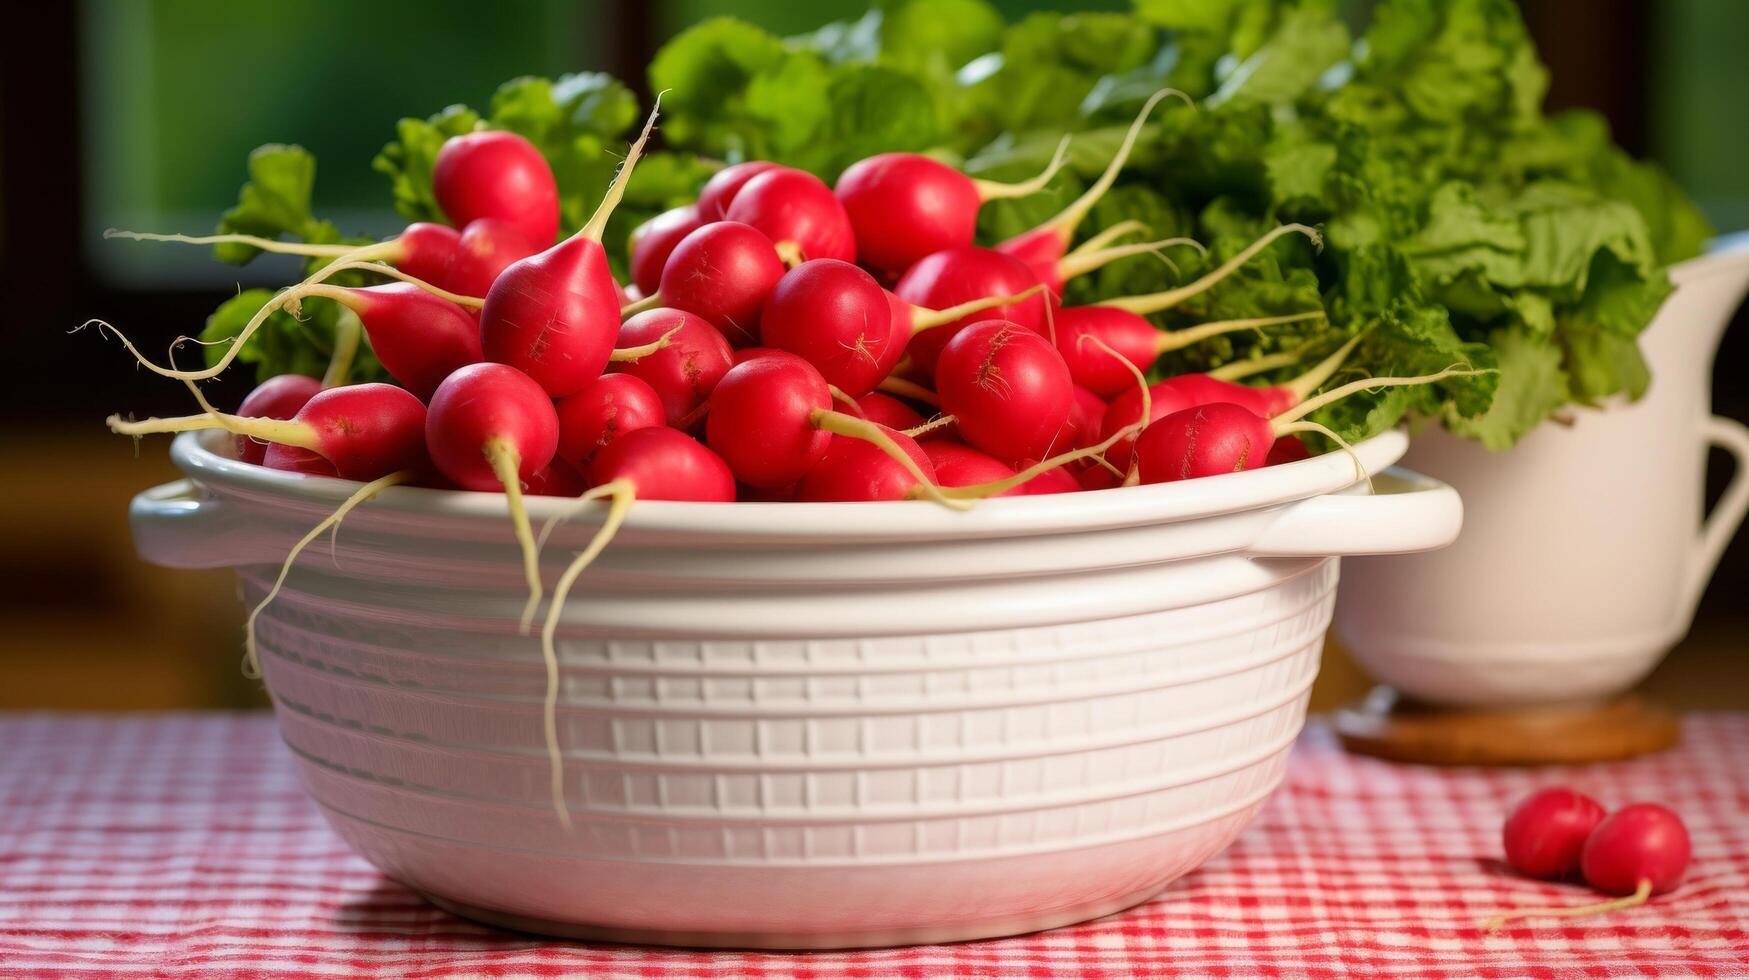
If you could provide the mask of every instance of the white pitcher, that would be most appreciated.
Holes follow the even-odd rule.
[[[1345,563],[1336,619],[1337,635],[1372,677],[1424,702],[1455,705],[1506,706],[1596,699],[1617,694],[1642,679],[1689,629],[1696,603],[1749,505],[1749,428],[1710,413],[1712,362],[1724,330],[1749,285],[1749,241],[1738,235],[1733,243],[1671,269],[1677,287],[1641,338],[1653,379],[1641,401],[1576,412],[1573,426],[1544,423],[1504,454],[1432,429],[1417,436],[1403,464],[1455,486],[1466,503],[1466,525],[1457,543],[1442,551],[1406,557],[1355,559]],[[1710,516],[1702,516],[1708,447],[1723,447],[1736,458],[1734,479]]]

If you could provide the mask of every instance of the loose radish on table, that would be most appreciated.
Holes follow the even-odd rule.
[[[1058,264],[1065,256],[1079,226],[1113,184],[1132,151],[1148,117],[1156,105],[1168,95],[1178,96],[1190,105],[1189,98],[1174,90],[1162,90],[1151,96],[1131,124],[1120,146],[1098,179],[1079,197],[1046,223],[996,245],[997,250],[1017,258],[1026,264],[1042,282],[1049,284],[1057,275]],[[1059,292],[1062,284],[1059,277],[1052,291]]]
[[[580,469],[585,469],[598,451],[618,437],[637,429],[667,425],[667,413],[662,397],[644,380],[629,373],[614,373],[601,376],[579,392],[560,400],[556,406],[559,428],[557,457]]]
[[[1682,881],[1691,857],[1691,841],[1683,821],[1670,809],[1650,802],[1630,805],[1599,820],[1584,839],[1577,864],[1587,884],[1602,892],[1623,896],[1609,901],[1576,907],[1518,909],[1498,915],[1484,926],[1491,933],[1509,921],[1521,918],[1570,918],[1594,915],[1645,904],[1651,896],[1672,890]],[[1571,832],[1562,830],[1563,844]]]
[[[696,205],[688,205],[660,213],[637,227],[630,235],[630,267],[634,284],[642,296],[650,296],[658,292],[662,270],[674,248],[689,234],[705,223]]]
[[[521,484],[550,463],[557,453],[560,424],[552,401],[537,382],[507,364],[483,363],[463,367],[444,381],[432,396],[425,426],[425,442],[432,461],[443,475],[465,490],[503,492],[522,554],[530,595],[520,623],[526,633],[542,593],[537,551],[521,493]]]
[[[658,308],[634,315],[621,324],[618,343],[624,348],[662,343],[662,348],[650,354],[616,365],[615,371],[642,379],[657,393],[665,409],[667,424],[684,428],[732,364],[733,352],[729,343],[717,329],[700,317],[680,310]]]
[[[1603,807],[1591,798],[1567,788],[1560,787],[1539,791],[1519,803],[1508,817],[1503,828],[1503,842],[1507,862],[1515,869],[1531,877],[1551,879],[1569,876],[1579,871],[1581,852],[1587,838],[1605,815]]]
[[[893,288],[893,293],[908,305],[933,310],[942,310],[996,296],[1028,295],[1027,300],[1003,305],[917,334],[906,348],[914,366],[923,376],[932,376],[941,351],[958,331],[983,319],[1002,319],[1041,334],[1049,333],[1048,299],[1040,293],[1027,293],[1042,284],[1032,270],[1016,258],[989,249],[970,247],[933,253],[912,266]]]
[[[601,240],[608,220],[621,200],[657,117],[654,108],[590,220],[573,236],[541,252],[515,262],[501,272],[487,294],[480,316],[480,335],[487,358],[514,367],[535,380],[552,398],[573,394],[601,375],[611,356],[621,319],[620,289],[613,278]]]
[[[933,252],[973,245],[979,208],[986,201],[1025,196],[1042,190],[1061,168],[1069,144],[1066,136],[1044,171],[1028,180],[1008,184],[972,178],[928,156],[902,152],[884,153],[855,162],[840,175],[833,191],[846,211],[854,232],[857,258],[866,265],[893,277],[901,274],[914,263]]]
[[[769,238],[786,264],[794,266],[805,260],[827,258],[852,262],[856,259],[855,236],[843,206],[827,185],[808,172],[784,168],[774,168],[755,175],[738,189],[724,211],[724,219],[753,226]]]
[[[1432,383],[1450,377],[1475,375],[1486,372],[1453,367],[1434,374],[1414,377],[1388,377],[1363,379],[1323,393],[1271,418],[1237,404],[1219,402],[1174,411],[1149,424],[1134,441],[1133,453],[1141,482],[1154,484],[1236,472],[1263,466],[1277,437],[1291,432],[1312,431],[1342,442],[1323,426],[1302,419],[1321,407],[1358,392],[1378,388]]]
[[[560,224],[559,194],[551,167],[538,149],[526,139],[512,132],[486,130],[450,137],[438,150],[431,176],[433,194],[444,213],[457,227],[466,227],[477,219],[494,219],[508,223],[533,247],[541,250],[553,244]]]
[[[766,300],[787,269],[769,238],[752,226],[723,220],[707,224],[690,233],[676,245],[663,268],[658,290],[627,310],[665,305],[698,315],[716,327],[736,348],[760,344],[760,318]]]
[[[943,350],[935,374],[943,411],[955,418],[960,435],[969,444],[1003,460],[1035,459],[1047,454],[1068,419],[1074,398],[1072,380],[1063,359],[1047,339],[1008,321],[991,320],[968,327],[956,334]]]
[[[571,823],[565,798],[563,759],[557,736],[556,717],[559,675],[556,637],[565,602],[578,577],[612,540],[635,499],[686,501],[727,502],[735,500],[736,486],[727,466],[712,451],[685,434],[671,428],[649,427],[628,432],[601,448],[590,467],[593,486],[578,499],[579,507],[594,499],[608,499],[609,507],[601,526],[587,547],[576,556],[557,581],[541,634],[542,651],[547,673],[543,712],[543,728],[549,761],[552,804],[562,824],[569,830]],[[567,514],[551,520],[541,532],[543,541],[557,522],[571,515]]]
[[[241,418],[291,419],[312,398],[322,390],[322,384],[318,379],[302,375],[282,374],[267,379],[255,387],[243,400],[234,414]],[[237,457],[244,462],[261,464],[267,450],[267,444],[246,436],[236,436]]]
[[[136,435],[215,429],[313,453],[332,466],[333,476],[356,481],[371,481],[395,471],[420,469],[426,461],[425,440],[426,406],[406,390],[389,384],[369,383],[326,389],[313,396],[290,420],[245,417],[214,412],[194,416],[127,421],[112,415],[108,421],[109,429],[120,434]]]
[[[730,165],[718,171],[701,188],[696,202],[697,214],[707,223],[724,219],[727,209],[743,186],[755,177],[770,171],[790,169],[774,162],[759,160],[753,160]]]

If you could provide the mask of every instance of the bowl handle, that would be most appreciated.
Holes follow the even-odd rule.
[[[203,495],[193,481],[184,479],[154,487],[135,496],[130,505],[129,518],[136,549],[144,560],[160,566],[189,569],[208,569],[277,561],[283,558],[284,548],[276,556],[267,537],[241,523],[234,509],[222,500]]]
[[[1254,557],[1314,557],[1401,554],[1438,549],[1455,541],[1463,523],[1463,504],[1456,490],[1442,482],[1395,466],[1375,475],[1371,495],[1362,486],[1352,491],[1312,497],[1287,506],[1246,551]]]
[[[1735,471],[1721,498],[1705,521],[1697,538],[1690,546],[1685,577],[1685,605],[1690,617],[1706,588],[1717,564],[1749,509],[1749,428],[1734,420],[1719,416],[1711,416],[1702,421],[1701,428],[1707,444],[1724,450],[1732,456]]]

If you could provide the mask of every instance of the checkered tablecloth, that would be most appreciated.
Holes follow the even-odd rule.
[[[1080,926],[1006,940],[889,950],[810,954],[710,953],[556,942],[484,928],[433,908],[350,853],[304,797],[270,719],[264,715],[0,716],[0,977],[686,977],[1030,977],[1289,976],[1296,977],[1749,976],[1749,715],[1691,716],[1682,747],[1651,759],[1561,771],[1433,770],[1346,756],[1316,723],[1301,738],[1286,784],[1232,848],[1143,907]],[[1526,925],[1489,937],[1477,925],[1502,906],[1587,901],[1583,888],[1523,881],[1500,868],[1498,830],[1506,806],[1533,787],[1558,781],[1580,786],[1609,805],[1652,799],[1677,808],[1694,834],[1694,863],[1685,885],[1651,905],[1600,920]]]

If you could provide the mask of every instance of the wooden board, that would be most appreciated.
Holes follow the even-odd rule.
[[[1516,766],[1583,763],[1621,759],[1662,750],[1676,744],[1681,733],[1674,715],[1631,694],[1596,704],[1509,709],[1466,709],[1424,705],[1401,697],[1392,689],[1380,686],[1359,701],[1337,711],[1333,724],[1348,751],[1398,761],[1440,765],[1504,765]]]

